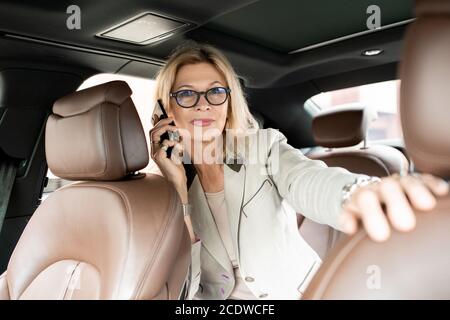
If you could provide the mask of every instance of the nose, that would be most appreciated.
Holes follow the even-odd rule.
[[[211,107],[205,97],[205,95],[201,95],[199,100],[195,108],[196,111],[209,110],[211,109]]]

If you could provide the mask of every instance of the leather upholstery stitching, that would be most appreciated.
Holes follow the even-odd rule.
[[[324,292],[326,292],[330,283],[337,271],[339,269],[343,262],[349,255],[356,246],[367,236],[365,231],[360,230],[354,237],[339,250],[335,258],[331,262],[329,266],[326,270],[327,272],[324,274],[323,279],[316,290],[313,298],[318,299],[322,299],[324,295]]]
[[[105,131],[104,123],[103,119],[104,115],[104,109],[103,105],[104,104],[100,105],[100,119],[102,131],[102,140],[105,152],[105,166],[104,170],[100,173],[95,175],[95,176],[99,176],[107,172],[108,168],[109,157],[108,156],[109,149],[105,139],[106,136]]]
[[[126,209],[126,217],[128,222],[127,229],[127,253],[122,264],[120,280],[117,286],[117,290],[119,291],[122,284],[123,277],[123,273],[126,265],[129,259],[130,245],[131,228],[132,222],[130,206],[128,200],[121,190],[113,187],[109,185],[95,184],[91,182],[88,185],[84,184],[74,184],[67,187],[81,187],[81,188],[89,186],[90,187],[94,187],[107,189],[117,193],[121,198]],[[114,297],[114,293],[112,296]]]
[[[125,172],[123,173],[127,174],[128,168],[127,160],[125,155],[125,151],[123,143],[121,120],[120,113],[123,107],[123,103],[119,106],[117,116],[118,114],[118,122],[119,140],[121,153],[123,160],[124,165],[125,163]],[[126,99],[125,101],[127,101]]]
[[[173,200],[178,198],[173,196],[175,191],[172,187],[171,191],[172,191],[171,197],[170,210],[171,215],[168,216],[163,227],[158,235],[156,245],[152,256],[148,258],[145,269],[144,273],[140,276],[139,284],[136,288],[135,292],[134,297],[137,298],[142,294],[142,290],[146,279],[153,268],[154,262],[157,258],[157,257],[161,255],[160,248],[165,238],[166,232],[168,228],[172,223],[175,219],[176,215],[175,206],[177,202]]]
[[[72,281],[74,275],[81,262],[79,260],[73,269],[66,287],[65,291],[63,295],[63,300],[65,300],[68,292],[68,290]]]

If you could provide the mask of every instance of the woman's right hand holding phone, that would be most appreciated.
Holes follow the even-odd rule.
[[[174,119],[170,117],[159,120],[157,116],[155,115],[154,123],[156,123],[149,133],[151,144],[151,156],[152,158],[158,166],[165,178],[173,184],[178,193],[183,204],[188,204],[188,194],[186,173],[181,160],[182,159],[183,145],[178,141],[174,141],[166,139],[161,142],[161,136],[168,131],[175,131],[179,128],[175,125],[170,124]],[[189,215],[185,217],[185,222],[189,232],[192,244],[199,239],[195,236]],[[167,156],[167,153],[164,146],[173,147],[173,148],[170,160]]]
[[[162,141],[161,136],[168,131],[176,132],[179,128],[175,125],[169,124],[175,120],[171,117],[159,120],[149,132],[151,144],[151,156],[152,158],[158,166],[162,173],[177,189],[183,186],[186,188],[186,174],[181,159],[182,159],[183,145],[178,141],[174,141],[166,139]],[[173,147],[171,158],[167,157],[167,147]]]

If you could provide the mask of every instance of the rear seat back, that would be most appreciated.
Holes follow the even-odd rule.
[[[392,147],[383,145],[367,146],[367,132],[370,122],[377,118],[375,113],[361,106],[352,106],[327,110],[314,117],[312,127],[314,138],[317,144],[324,148],[315,148],[306,154],[309,158],[324,161],[329,167],[342,167],[352,172],[374,176],[382,177],[397,173],[403,174],[407,172],[409,166],[408,161],[402,152]],[[343,234],[326,225],[321,225],[313,221],[303,218],[299,213],[299,231],[302,236],[323,259],[332,247],[342,238]],[[357,146],[363,142],[363,146]]]
[[[408,161],[401,151],[389,146],[378,145],[368,146],[367,141],[367,132],[370,122],[376,118],[376,115],[362,106],[357,106],[328,110],[321,113],[314,118],[312,125],[313,135],[316,143],[327,149],[314,150],[307,155],[312,159],[316,159],[324,161],[328,166],[335,167],[342,167],[352,172],[381,177],[390,175],[396,173],[406,173],[408,169]],[[363,146],[356,146],[362,142],[364,142]]]

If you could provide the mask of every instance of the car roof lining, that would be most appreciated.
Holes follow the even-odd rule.
[[[380,31],[311,50],[294,54],[280,51],[278,47],[253,39],[248,40],[238,32],[231,34],[217,28],[218,22],[235,21],[242,32],[245,18],[251,16],[251,28],[246,25],[244,31],[249,32],[258,26],[263,28],[264,37],[271,40],[282,34],[277,30],[269,31],[272,21],[279,21],[286,12],[294,10],[292,6],[298,7],[299,26],[306,23],[309,6],[318,13],[307,18],[314,19],[320,11],[325,15],[316,22],[331,20],[325,29],[340,23],[339,19],[331,19],[338,6],[331,0],[321,0],[313,3],[303,0],[276,2],[272,0],[232,0],[211,6],[204,0],[193,0],[188,3],[182,0],[147,1],[141,0],[105,1],[78,1],[82,14],[82,30],[68,30],[64,26],[67,15],[65,11],[70,1],[41,1],[37,4],[31,0],[26,0],[19,3],[9,0],[0,2],[0,49],[0,60],[31,60],[55,63],[110,73],[120,73],[145,77],[153,77],[164,62],[172,49],[184,41],[191,39],[212,44],[220,48],[229,58],[247,87],[254,88],[266,88],[281,87],[347,72],[392,63],[399,60],[405,26]],[[149,46],[138,46],[115,41],[96,38],[95,33],[144,11],[158,12],[196,23],[198,28]],[[382,24],[412,16],[412,0],[393,1],[369,1],[382,7]],[[289,49],[329,39],[331,34],[318,35],[314,27],[298,35],[283,35],[284,42],[299,38],[304,39],[304,43],[295,42]],[[369,2],[363,0],[364,5],[347,4],[345,16],[352,17],[352,25],[361,28],[361,20],[367,17],[361,10]],[[370,58],[361,56],[362,50],[377,47],[386,50],[382,55]],[[269,23],[261,27],[262,8],[275,8]],[[339,32],[353,32],[347,24]],[[260,11],[254,10],[256,5]],[[321,11],[322,6],[328,7]]]
[[[207,23],[205,27],[218,31],[285,53],[364,31],[367,31],[366,21],[368,16],[367,11],[368,6],[376,5],[381,9],[380,16],[383,26],[407,20],[413,17],[412,6],[413,0],[398,0],[394,1],[388,0],[364,0],[354,1],[316,0],[313,5],[310,1],[286,0],[282,1],[272,0],[262,0],[250,4],[240,9],[220,16]]]

